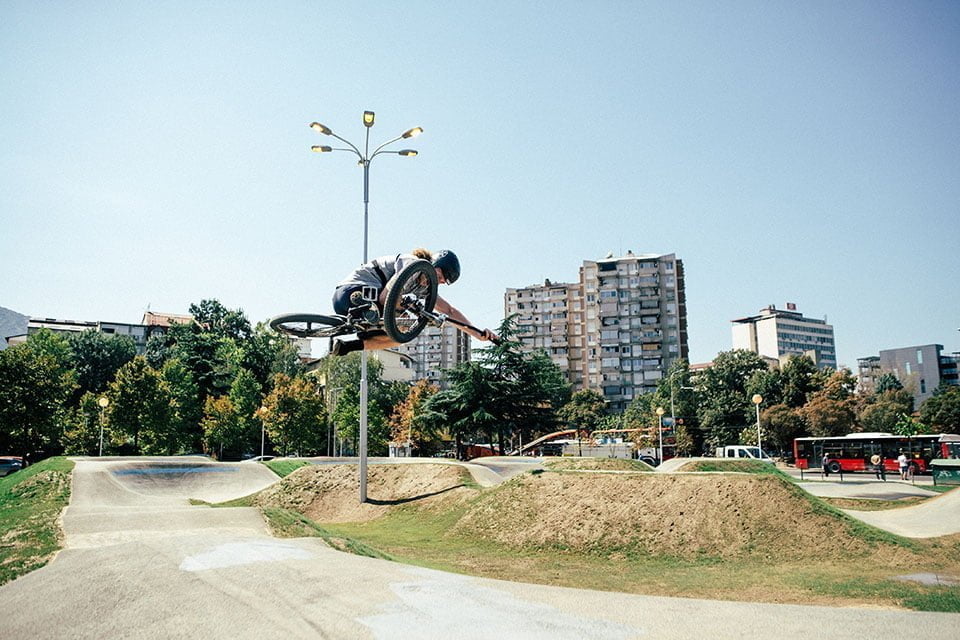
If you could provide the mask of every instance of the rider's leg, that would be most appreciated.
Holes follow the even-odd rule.
[[[387,335],[379,331],[373,331],[360,334],[356,340],[349,340],[335,339],[333,345],[331,353],[336,356],[343,356],[355,351],[366,350],[368,351],[386,349],[399,346],[399,343],[395,342]]]

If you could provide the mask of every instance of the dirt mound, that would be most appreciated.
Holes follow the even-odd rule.
[[[477,490],[468,488],[469,472],[459,467],[440,464],[406,464],[402,465],[371,465],[368,469],[368,502],[360,504],[357,465],[306,466],[302,467],[258,495],[254,502],[261,507],[280,507],[296,511],[317,522],[357,522],[371,520],[385,515],[391,508],[405,504],[415,504],[421,507],[438,508],[451,502],[474,496]]]
[[[765,475],[727,475],[591,474],[545,472],[516,478],[477,500],[454,528],[455,533],[479,537],[515,548],[554,547],[564,549],[636,552],[685,558],[746,556],[784,560],[817,557],[822,560],[871,552],[871,544],[848,533],[848,522],[817,507],[799,489],[777,477]]]
[[[614,458],[574,457],[547,459],[543,465],[552,470],[591,470],[614,471],[644,471],[649,472],[655,469],[642,461],[636,460]]]

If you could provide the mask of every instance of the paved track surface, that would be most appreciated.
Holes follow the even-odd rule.
[[[5,635],[17,637],[70,638],[368,638],[479,639],[540,638],[556,640],[643,638],[800,638],[834,637],[854,628],[858,636],[885,637],[891,629],[910,629],[912,635],[932,639],[955,638],[960,615],[852,608],[809,607],[652,597],[512,583],[449,574],[333,551],[315,539],[277,540],[268,536],[255,510],[189,506],[187,497],[204,496],[237,497],[274,478],[262,465],[237,465],[238,471],[190,471],[166,460],[150,463],[80,461],[74,473],[74,498],[65,515],[66,548],[51,564],[0,588],[0,613]]]
[[[887,510],[873,511],[865,511],[845,510],[848,514],[872,525],[898,535],[914,538],[930,538],[960,533],[960,488],[913,506]]]

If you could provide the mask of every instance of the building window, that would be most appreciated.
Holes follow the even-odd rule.
[[[923,353],[921,349],[917,349],[917,363],[919,364],[923,364]]]

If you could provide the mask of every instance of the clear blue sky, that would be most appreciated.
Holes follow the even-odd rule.
[[[7,0],[0,5],[0,305],[31,316],[137,322],[145,309],[184,313],[190,303],[212,297],[258,321],[285,311],[330,312],[330,290],[362,258],[362,172],[348,154],[311,154],[310,145],[330,142],[307,127],[315,119],[360,145],[362,111],[375,110],[374,144],[420,124],[419,158],[379,157],[371,165],[371,256],[423,247],[456,249],[464,264],[463,279],[442,293],[479,325],[495,326],[502,316],[504,288],[576,279],[580,262],[613,253],[676,253],[686,264],[691,360],[700,363],[731,347],[730,320],[788,302],[834,325],[841,365],[888,348],[936,342],[960,351],[960,3],[931,1],[825,2],[54,2]]]

